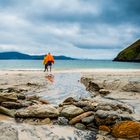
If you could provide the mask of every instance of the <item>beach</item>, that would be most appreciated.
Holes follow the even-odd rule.
[[[27,94],[33,94],[38,95],[44,98],[48,99],[54,96],[57,98],[53,100],[55,100],[56,101],[57,105],[61,101],[70,96],[74,97],[79,97],[83,95],[88,96],[89,93],[86,91],[84,86],[79,82],[81,77],[84,76],[90,77],[91,76],[96,77],[98,80],[103,81],[103,79],[111,78],[112,79],[120,79],[120,81],[125,82],[124,78],[125,76],[126,80],[137,79],[135,80],[139,82],[140,70],[138,69],[127,69],[129,70],[123,69],[83,69],[63,70],[56,70],[51,73],[53,76],[50,80],[48,76],[50,73],[44,73],[44,72],[40,70],[31,69],[29,70],[10,70],[0,71],[0,86],[3,88],[7,88],[11,87],[19,89],[27,90]],[[59,98],[61,98],[61,99],[59,102]]]
[[[134,112],[131,117],[135,118],[138,122],[140,117],[139,111],[140,112],[139,102],[140,102],[140,69],[86,69],[64,70],[54,70],[51,74],[46,72],[45,73],[41,70],[29,70],[10,70],[0,71],[0,92],[3,93],[7,93],[7,92],[11,93],[15,92],[23,94],[27,96],[32,96],[36,95],[43,99],[47,100],[51,105],[57,106],[63,102],[63,101],[69,97],[71,97],[77,100],[86,99],[93,99],[102,101],[107,100],[115,101],[125,103],[129,105],[133,108]],[[15,130],[13,134],[13,139],[23,140],[28,137],[28,139],[45,139],[47,136],[47,139],[58,139],[63,138],[67,139],[69,137],[72,139],[76,138],[79,139],[85,139],[84,136],[91,134],[91,138],[95,138],[96,134],[90,131],[85,131],[79,130],[80,135],[78,137],[75,131],[79,131],[75,128],[70,126],[61,126],[51,124],[43,125],[31,125],[27,123],[18,123],[9,117],[1,115],[0,120],[1,126],[5,123],[7,127],[11,125]],[[92,81],[100,87],[104,88],[105,91],[109,91],[107,95],[99,94],[100,92],[88,87],[87,86],[89,81]],[[61,132],[65,130],[65,136],[63,132]],[[52,135],[49,134],[52,133]]]

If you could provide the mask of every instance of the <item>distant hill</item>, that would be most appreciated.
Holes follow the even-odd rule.
[[[138,40],[131,45],[120,52],[114,60],[115,61],[119,61],[134,62],[140,62],[140,39]]]
[[[0,52],[0,59],[4,60],[5,59],[15,59],[30,60],[42,60],[44,57],[44,55],[30,55],[17,52]],[[75,58],[68,57],[64,56],[55,56],[53,57],[57,60],[75,60]]]

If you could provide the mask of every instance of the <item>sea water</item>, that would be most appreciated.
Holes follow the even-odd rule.
[[[140,63],[128,62],[116,62],[109,60],[56,60],[54,66],[53,64],[53,69],[58,70],[62,70],[79,69],[86,69],[99,68],[103,69],[102,68],[121,69],[140,69]],[[41,60],[0,60],[0,70],[12,70],[19,69],[17,70],[32,69],[44,69],[44,65],[43,65]]]

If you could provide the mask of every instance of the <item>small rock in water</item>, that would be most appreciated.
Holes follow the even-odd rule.
[[[67,125],[68,123],[68,119],[67,119],[64,117],[58,117],[57,123],[60,125]]]
[[[80,123],[76,123],[75,126],[76,128],[82,130],[86,129],[86,126],[84,124]]]

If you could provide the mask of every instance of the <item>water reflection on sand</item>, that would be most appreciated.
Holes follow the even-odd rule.
[[[91,96],[90,95],[85,89],[85,88],[79,81],[81,76],[80,73],[57,73],[53,74],[46,74],[45,77],[47,81],[48,79],[48,85],[46,89],[45,89],[41,92],[39,94],[42,98],[46,98],[49,102],[54,104],[58,104],[64,100],[65,98],[69,97],[73,97],[77,99],[87,97]]]

